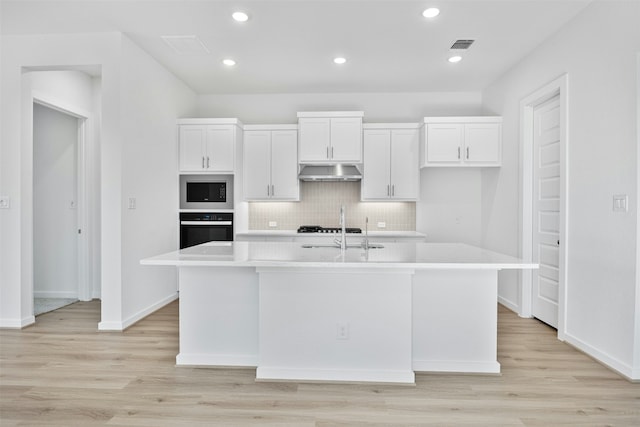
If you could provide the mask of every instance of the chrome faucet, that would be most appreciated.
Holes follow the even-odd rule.
[[[362,242],[362,248],[368,251],[369,247],[368,230],[368,221],[369,223],[368,217],[369,216],[365,217],[365,238]]]
[[[341,239],[334,239],[335,243],[340,245],[341,252],[342,250],[343,252],[346,248],[346,224],[345,211],[345,207],[346,206],[342,205],[340,211],[340,215],[339,224],[341,227]]]

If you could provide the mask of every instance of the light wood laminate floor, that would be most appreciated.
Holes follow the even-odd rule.
[[[0,330],[0,425],[119,426],[277,426],[393,426],[397,425],[482,426],[640,426],[640,384],[631,383],[555,338],[555,331],[536,320],[519,318],[504,308],[499,308],[499,360],[502,365],[502,376],[417,374],[416,386],[280,383],[255,383],[255,369],[199,369],[174,366],[178,349],[178,304],[172,303],[122,333],[97,332],[99,301],[81,302],[38,317],[36,325],[22,330]]]

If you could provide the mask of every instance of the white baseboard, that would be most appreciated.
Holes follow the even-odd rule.
[[[34,290],[34,298],[62,298],[69,299],[73,298],[78,299],[78,292],[72,291],[40,291]]]
[[[599,362],[620,374],[626,378],[633,381],[640,380],[640,368],[635,368],[605,353],[566,332],[563,337],[565,342],[585,353]]]
[[[35,316],[28,316],[22,319],[0,319],[0,328],[13,329],[21,329],[27,326],[31,325],[35,323]]]
[[[496,361],[443,361],[421,360],[413,360],[413,369],[417,372],[440,372],[463,373],[482,373],[493,374],[500,373],[500,364]]]
[[[369,370],[347,369],[311,369],[289,368],[258,367],[256,371],[256,381],[313,381],[346,382],[372,382],[376,383],[415,384],[415,376],[413,371],[409,370]]]
[[[517,314],[520,315],[520,311],[519,306],[515,303],[503,297],[499,296],[498,297],[498,303],[499,303]]]
[[[177,292],[168,296],[131,316],[123,321],[114,321],[100,322],[98,325],[98,330],[103,331],[122,331],[161,308],[174,301],[179,297]]]
[[[257,367],[258,363],[258,355],[240,355],[218,354],[191,354],[179,353],[176,358],[176,364],[180,366],[197,366],[220,367]]]

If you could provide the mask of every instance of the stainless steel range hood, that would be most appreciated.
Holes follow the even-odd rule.
[[[303,181],[359,181],[362,177],[360,172],[356,166],[352,165],[343,165],[340,164],[336,165],[323,166],[315,165],[309,165],[303,166],[298,178]]]

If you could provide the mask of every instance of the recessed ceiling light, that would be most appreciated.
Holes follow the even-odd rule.
[[[461,58],[463,57],[455,55],[457,56],[451,56],[448,60],[449,62],[454,63],[460,62],[463,59]]]
[[[246,22],[249,18],[249,17],[247,13],[238,11],[239,12],[234,12],[232,15],[233,19],[239,22]]]
[[[222,61],[224,65],[228,66],[232,66],[236,65],[236,61],[235,61],[232,59],[225,59]]]
[[[337,57],[332,61],[337,64],[343,64],[347,62],[346,58],[342,57]]]
[[[423,16],[427,18],[431,18],[435,17],[439,15],[440,11],[438,8],[429,8],[425,10],[424,9]]]

